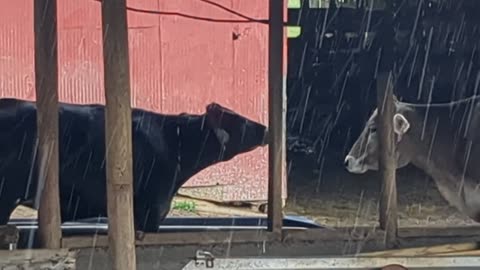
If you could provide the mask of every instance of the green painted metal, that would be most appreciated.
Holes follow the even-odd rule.
[[[287,38],[296,38],[300,36],[301,32],[301,27],[299,26],[287,26],[287,30],[286,28],[287,34]]]
[[[301,0],[288,0],[288,1],[287,5],[288,9],[300,9],[301,7]]]

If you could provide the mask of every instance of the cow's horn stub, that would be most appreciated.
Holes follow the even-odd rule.
[[[222,107],[217,103],[213,102],[213,103],[208,104],[206,108],[207,112],[210,111],[215,111],[219,109],[220,108]]]

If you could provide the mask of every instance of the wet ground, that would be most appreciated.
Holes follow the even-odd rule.
[[[293,159],[289,179],[288,197],[286,212],[297,213],[312,218],[318,223],[333,226],[350,226],[357,225],[361,226],[376,225],[378,220],[378,200],[382,181],[376,173],[370,172],[363,175],[356,175],[348,173],[343,167],[339,160],[332,158],[325,162],[322,175],[314,164],[313,158],[298,156]],[[474,224],[471,220],[461,214],[454,208],[448,205],[436,188],[432,180],[419,170],[411,166],[398,170],[397,175],[399,218],[399,226],[437,226]]]
[[[285,213],[302,215],[312,219],[321,224],[329,226],[368,226],[377,224],[378,216],[378,197],[380,190],[380,179],[376,173],[368,173],[364,175],[354,175],[345,171],[338,159],[330,158],[324,165],[323,174],[319,173],[319,168],[312,157],[298,155],[291,158],[292,162],[290,167],[288,189],[288,196]],[[398,171],[397,176],[399,215],[399,226],[437,226],[473,224],[471,220],[461,214],[454,208],[449,206],[439,193],[431,180],[420,171],[411,166]],[[235,207],[216,204],[199,200],[176,197],[170,216],[226,216],[258,215],[261,214],[247,207]],[[11,217],[35,217],[37,212],[24,207],[18,207]]]

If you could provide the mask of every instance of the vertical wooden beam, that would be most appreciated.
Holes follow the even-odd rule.
[[[379,220],[380,226],[385,232],[384,244],[389,249],[395,245],[398,228],[397,194],[396,183],[396,166],[395,145],[393,129],[393,119],[395,111],[393,92],[393,73],[395,58],[393,48],[395,47],[394,12],[393,1],[386,1],[385,15],[374,42],[376,45],[372,46],[378,53],[377,74],[376,78],[377,98],[377,106],[378,110],[377,123],[379,135],[379,169],[382,180],[381,196],[379,206]]]
[[[129,270],[136,269],[135,239],[133,215],[133,180],[132,147],[131,98],[130,89],[129,56],[126,0],[102,0],[102,26],[103,38],[104,75],[106,103],[105,122],[107,180],[108,228],[110,253],[113,269],[118,270]]]
[[[281,235],[283,219],[282,208],[282,185],[285,176],[284,169],[284,165],[286,161],[286,90],[284,85],[283,72],[283,51],[284,33],[283,29],[284,7],[284,0],[269,0],[269,51],[268,55],[269,63],[268,67],[269,101],[269,174],[268,197],[268,229],[280,237]]]
[[[382,185],[380,202],[379,207],[379,218],[380,226],[385,232],[385,245],[389,248],[394,247],[398,229],[398,220],[396,178],[396,165],[395,146],[393,128],[393,119],[395,111],[393,95],[392,77],[390,72],[380,72],[377,77],[377,100],[378,112],[377,123],[379,135],[379,169],[382,179]]]
[[[40,243],[43,247],[53,249],[60,248],[61,242],[61,237],[59,195],[59,180],[58,111],[58,65],[57,42],[57,21],[56,0],[34,0],[35,69],[35,78],[37,109],[38,156],[39,179],[36,203],[39,208],[38,220],[39,224],[39,237]]]

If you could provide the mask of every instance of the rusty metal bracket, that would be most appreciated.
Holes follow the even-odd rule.
[[[199,250],[197,250],[196,253],[194,260],[195,260],[195,266],[204,266],[207,268],[213,268],[214,266],[214,262],[215,258],[214,258],[213,254],[207,251]]]

